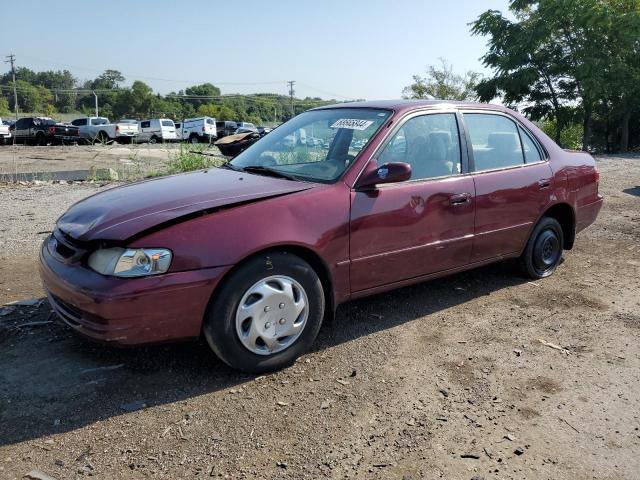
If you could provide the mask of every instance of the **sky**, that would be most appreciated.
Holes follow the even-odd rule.
[[[0,35],[0,55],[16,54],[16,65],[38,70],[68,69],[81,80],[93,79],[106,69],[121,70],[129,83],[140,79],[162,94],[199,83],[210,82],[220,87],[223,94],[264,92],[288,94],[287,80],[296,80],[296,97],[309,96],[342,100],[360,98],[369,99],[400,98],[403,87],[411,83],[413,74],[424,74],[427,65],[437,64],[440,57],[445,58],[458,73],[470,70],[488,73],[479,59],[486,51],[486,38],[471,36],[469,24],[487,9],[497,9],[506,14],[508,0],[327,0],[314,2],[285,0],[245,0],[241,2],[121,1],[98,2],[66,0],[62,9],[54,3],[34,0],[5,4]],[[9,66],[1,63],[4,72]]]

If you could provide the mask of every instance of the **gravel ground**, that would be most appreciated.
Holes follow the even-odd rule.
[[[334,322],[324,325],[313,351],[285,371],[258,377],[240,374],[227,368],[200,342],[119,350],[91,343],[54,321],[46,304],[17,308],[0,319],[0,478],[19,478],[36,468],[56,478],[222,478],[299,479],[303,478],[422,479],[640,479],[640,296],[640,157],[599,158],[605,204],[597,223],[578,236],[575,250],[565,253],[565,262],[551,278],[531,283],[518,276],[508,262],[345,304]],[[54,219],[72,202],[100,188],[85,184],[0,188],[3,258],[0,279],[5,300],[41,295],[35,267],[40,231],[50,230]]]

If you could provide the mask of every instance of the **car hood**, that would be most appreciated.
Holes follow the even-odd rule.
[[[58,219],[57,228],[78,241],[106,240],[123,241],[161,224],[174,221],[199,212],[297,192],[313,188],[313,184],[282,179],[217,168],[208,170],[152,179],[110,189],[87,198],[75,204]]]

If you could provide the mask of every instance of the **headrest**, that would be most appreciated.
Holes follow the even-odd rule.
[[[516,133],[508,132],[498,132],[489,134],[488,139],[488,146],[497,150],[504,151],[515,151],[520,148],[519,139]]]

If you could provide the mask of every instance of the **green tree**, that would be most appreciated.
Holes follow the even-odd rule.
[[[32,85],[23,80],[16,80],[16,88],[18,96],[18,102],[19,110],[23,112],[44,114],[47,113],[51,113],[51,108],[47,106],[53,102],[53,96],[50,90],[45,87]],[[15,108],[13,104],[13,96],[11,96],[11,110]]]
[[[219,88],[210,83],[203,83],[205,84],[196,85],[186,88],[184,93],[188,96],[201,97],[219,97],[221,93]],[[185,100],[189,103],[196,109],[200,106],[211,102],[213,100],[210,98],[192,98]]]
[[[548,117],[554,120],[556,141],[560,140],[561,134],[576,105],[581,113],[583,129],[582,147],[588,149],[592,144],[592,129],[595,113],[607,104],[607,118],[612,115],[621,118],[621,148],[627,148],[628,121],[637,105],[637,87],[640,82],[638,62],[640,31],[640,3],[636,0],[511,0],[509,7],[516,20],[506,19],[499,11],[491,10],[484,13],[472,25],[472,33],[489,36],[489,51],[483,58],[484,64],[493,69],[494,76],[479,83],[477,89],[480,99],[487,100],[501,96],[506,103],[526,103],[525,112],[535,119]]]
[[[96,89],[118,89],[121,83],[125,81],[125,78],[119,70],[107,69],[99,76],[94,80],[90,82],[90,86],[87,88]]]
[[[0,117],[6,117],[12,114],[12,112],[9,107],[9,104],[6,98],[2,97],[0,97]]]
[[[215,104],[209,103],[211,104],[201,105],[198,109],[198,114],[204,116],[208,116],[216,119],[217,120],[232,120],[236,117],[234,111],[230,108],[224,105]]]
[[[427,74],[424,78],[419,75],[413,75],[413,83],[403,89],[402,94],[404,98],[418,99],[433,98],[447,100],[455,100],[472,101],[477,99],[476,86],[480,78],[480,73],[469,71],[463,74],[458,74],[453,71],[453,67],[444,59],[440,58],[440,65],[431,65],[427,67]]]

